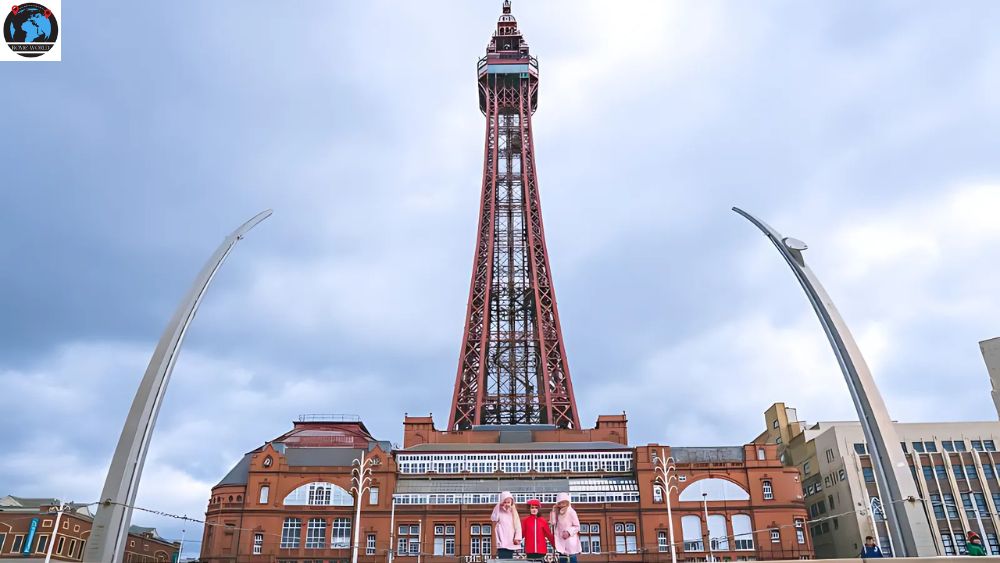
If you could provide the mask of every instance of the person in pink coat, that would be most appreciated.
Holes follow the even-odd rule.
[[[500,493],[499,500],[492,513],[491,519],[494,524],[494,533],[497,551],[497,559],[513,559],[514,552],[521,549],[522,535],[521,522],[511,492],[505,491]]]
[[[557,500],[549,516],[549,522],[552,527],[555,538],[555,550],[561,555],[560,560],[565,561],[568,555],[569,563],[577,563],[577,556],[582,550],[579,537],[580,523],[576,512],[571,505],[570,495],[566,493],[558,493]]]

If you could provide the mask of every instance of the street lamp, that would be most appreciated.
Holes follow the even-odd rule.
[[[395,513],[396,495],[392,493],[391,498],[390,529],[389,532],[389,543],[387,555],[387,563],[392,563],[392,561],[395,549]]]
[[[656,475],[654,482],[661,482],[663,489],[663,493],[666,498],[670,547],[671,563],[676,563],[676,550],[674,538],[674,531],[671,506],[671,490],[678,490],[678,487],[670,482],[678,480],[675,474],[676,470],[674,463],[676,460],[672,457],[665,457],[665,450],[661,448],[661,457],[654,457],[653,464],[654,471]]]
[[[709,525],[709,521],[707,505],[707,492],[702,492],[703,500],[703,507],[706,526],[706,539],[708,544],[709,556],[709,562],[715,562],[714,554],[714,550],[712,544],[711,531]]]
[[[353,460],[352,477],[352,484],[351,491],[355,492],[356,506],[356,511],[354,537],[352,555],[352,563],[357,563],[359,552],[359,540],[361,524],[360,520],[362,499],[364,492],[370,489],[371,481],[371,466],[374,458],[366,458],[364,450],[362,450],[360,458]]]

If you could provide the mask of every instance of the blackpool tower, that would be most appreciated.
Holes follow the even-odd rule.
[[[450,430],[465,430],[477,425],[549,424],[562,428],[580,428],[561,329],[546,246],[539,198],[531,119],[538,102],[538,63],[518,29],[509,0],[505,1],[495,32],[478,67],[479,106],[486,119],[482,191],[471,285],[449,425]]]

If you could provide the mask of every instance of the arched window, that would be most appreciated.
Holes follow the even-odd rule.
[[[754,542],[752,532],[751,520],[749,516],[744,514],[735,514],[731,518],[735,547],[736,551],[750,551],[754,550]]]
[[[354,500],[348,491],[336,485],[326,482],[314,482],[300,486],[285,497],[283,504],[294,506],[306,505],[323,506],[353,506]]]
[[[708,528],[711,545],[713,550],[720,551],[729,551],[729,545],[727,529],[725,516],[721,515],[708,515]]]
[[[772,484],[770,480],[764,480],[762,483],[762,491],[764,500],[773,500],[774,496],[773,495],[773,491]]]
[[[686,486],[681,492],[679,496],[679,501],[695,501],[700,502],[704,499],[710,501],[724,501],[747,500],[751,499],[748,492],[738,485],[727,480],[718,478],[704,478],[693,482]],[[703,493],[708,495],[703,497]]]
[[[702,536],[701,520],[698,516],[690,515],[686,515],[681,518],[684,544],[684,551],[704,551],[704,546]]]

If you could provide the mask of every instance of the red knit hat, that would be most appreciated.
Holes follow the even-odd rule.
[[[541,502],[536,499],[532,499],[527,501],[528,506],[534,506],[540,508],[541,506]]]

